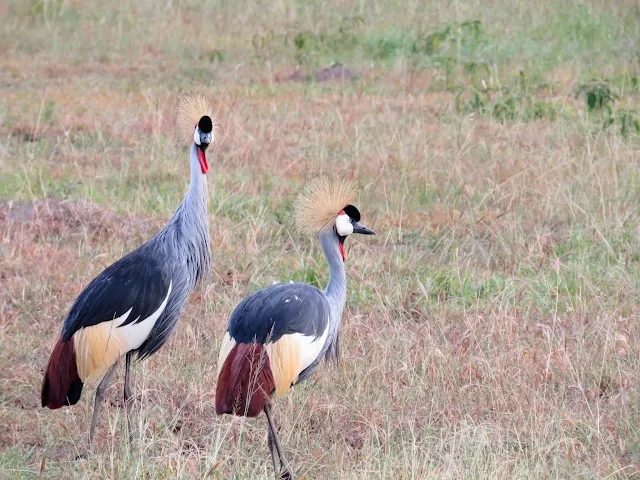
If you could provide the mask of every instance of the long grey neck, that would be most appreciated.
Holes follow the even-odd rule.
[[[320,235],[320,239],[330,270],[330,279],[326,288],[325,292],[330,305],[332,315],[331,322],[331,334],[336,335],[341,323],[342,315],[346,299],[346,276],[344,264],[338,245],[338,237],[332,229]]]
[[[195,143],[193,143],[190,152],[190,183],[189,188],[183,203],[195,206],[203,211],[206,217],[208,198],[208,191],[206,175],[202,173],[197,153],[198,148]]]
[[[193,288],[203,275],[208,273],[211,260],[210,240],[208,222],[208,192],[206,175],[202,173],[197,153],[197,147],[194,142],[190,151],[190,183],[189,188],[184,199],[168,223],[167,227],[158,235],[163,237],[167,253],[178,258],[182,264],[187,266],[187,273],[190,287]]]

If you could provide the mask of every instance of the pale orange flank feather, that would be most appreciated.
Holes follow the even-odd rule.
[[[300,372],[301,362],[301,357],[300,344],[294,335],[284,335],[275,342],[266,345],[267,352],[269,356],[271,368],[275,382],[276,388],[276,395],[280,396],[284,396],[290,388],[293,383],[295,383]]]
[[[118,336],[119,333],[113,321],[108,321],[92,326],[84,328],[75,333],[73,338],[76,354],[76,358],[78,373],[83,382],[90,378],[95,378],[103,376],[112,365],[127,351],[123,349],[123,342]]]

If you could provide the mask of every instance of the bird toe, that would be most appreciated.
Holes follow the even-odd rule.
[[[294,478],[293,477],[289,471],[285,468],[283,468],[280,473],[278,477],[278,480],[291,480]]]

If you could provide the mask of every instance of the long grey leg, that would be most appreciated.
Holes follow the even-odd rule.
[[[268,445],[270,452],[276,479],[279,478],[280,466],[279,459],[276,449],[273,436],[269,423],[267,427],[268,441]]]
[[[264,407],[264,411],[267,417],[268,422],[270,431],[272,435],[272,439],[279,457],[282,468],[280,475],[275,478],[284,480],[288,480],[292,478],[291,471],[283,453],[283,450],[280,443],[271,414],[271,407],[269,403]]]
[[[91,449],[93,439],[97,422],[98,417],[101,407],[105,392],[109,385],[112,376],[115,371],[117,363],[114,363],[109,369],[101,381],[96,390],[95,399],[92,418],[89,435],[89,449]]]
[[[129,351],[126,355],[125,366],[125,374],[123,396],[125,407],[126,420],[128,433],[129,446],[131,447],[133,443],[133,429],[131,412],[133,401],[131,394],[130,379],[130,372],[133,359],[133,353]]]

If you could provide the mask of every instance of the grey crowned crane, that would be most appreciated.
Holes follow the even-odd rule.
[[[330,279],[324,291],[305,283],[285,283],[275,284],[255,292],[240,302],[230,316],[227,331],[222,342],[218,362],[218,381],[216,391],[216,413],[255,417],[264,411],[267,419],[268,444],[275,472],[277,478],[291,478],[291,471],[284,456],[271,413],[271,396],[284,396],[292,386],[309,378],[324,358],[338,359],[338,338],[346,296],[346,283],[344,243],[349,234],[374,235],[372,230],[360,224],[360,212],[351,204],[355,193],[353,185],[347,182],[333,183],[323,177],[310,183],[294,206],[297,226],[304,232],[318,234],[330,271]]]
[[[129,437],[132,438],[130,369],[133,360],[149,357],[163,345],[174,330],[189,296],[210,266],[211,256],[207,211],[208,199],[206,174],[209,169],[206,152],[214,137],[214,127],[211,107],[203,95],[190,95],[182,98],[178,106],[177,119],[179,129],[190,145],[190,184],[185,197],[166,226],[150,240],[111,265],[89,283],[72,305],[46,368],[41,393],[42,406],[54,409],[78,403],[85,382],[90,379],[102,379],[97,387],[89,436],[89,447],[91,446],[103,396],[119,361],[125,357],[124,399]]]

